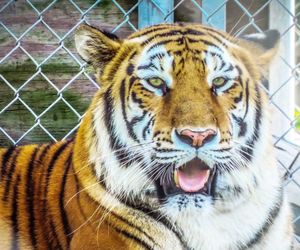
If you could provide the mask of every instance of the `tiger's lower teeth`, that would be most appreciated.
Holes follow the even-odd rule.
[[[176,187],[180,188],[178,187],[181,187],[179,185],[178,174],[177,170],[174,170],[174,180]]]

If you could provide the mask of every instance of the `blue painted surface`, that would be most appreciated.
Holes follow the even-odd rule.
[[[166,22],[170,23],[174,22],[174,15],[173,11],[174,5],[174,0],[143,0],[139,3],[138,10],[139,15],[138,22],[138,27],[139,29],[155,24]],[[202,4],[201,8],[202,14],[202,23],[206,25],[212,26],[222,30],[226,30],[226,0],[202,0]]]
[[[174,3],[173,0],[142,0],[138,7],[138,16],[139,14],[138,23],[138,27],[139,29],[152,25],[165,22],[172,23],[174,20],[174,16],[172,11],[174,7]]]
[[[226,0],[202,0],[202,7],[204,11],[203,10],[202,17],[202,23],[206,25],[212,26],[219,29],[224,30],[226,30]]]

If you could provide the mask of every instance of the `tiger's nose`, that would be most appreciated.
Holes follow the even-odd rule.
[[[179,132],[177,132],[177,134],[180,140],[185,143],[194,147],[198,148],[202,146],[206,143],[212,140],[216,135],[217,134],[215,130],[213,129],[207,129],[204,131],[195,131],[188,129],[184,129]]]

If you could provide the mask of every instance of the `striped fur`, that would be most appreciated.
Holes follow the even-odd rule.
[[[278,33],[271,31],[259,36],[252,35],[242,38],[234,38],[227,34],[204,26],[193,24],[162,24],[141,30],[122,40],[108,33],[86,25],[79,26],[74,41],[80,56],[95,67],[101,88],[94,98],[74,139],[46,145],[32,145],[0,149],[0,249],[196,249],[211,250],[238,249],[281,250],[290,249],[293,233],[290,210],[273,155],[269,124],[268,98],[259,85],[278,47]],[[183,192],[168,196],[163,186],[172,180],[175,171],[195,158],[201,159],[214,174],[210,195]],[[217,131],[214,138],[199,148],[193,147],[180,139],[176,133],[186,128],[199,131],[209,129]],[[219,77],[226,79],[218,85],[215,81]],[[158,79],[159,85],[153,85],[152,79]]]

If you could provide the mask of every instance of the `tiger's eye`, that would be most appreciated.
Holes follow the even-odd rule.
[[[166,95],[169,89],[165,81],[158,77],[152,77],[154,78],[147,79],[148,84],[157,89],[161,90],[163,96]]]
[[[216,86],[221,86],[225,84],[227,80],[223,77],[218,77],[214,79],[213,78],[212,84]]]
[[[149,84],[150,84],[154,87],[159,87],[163,85],[164,83],[165,82],[161,79],[157,77],[156,78],[152,78],[148,79]]]

